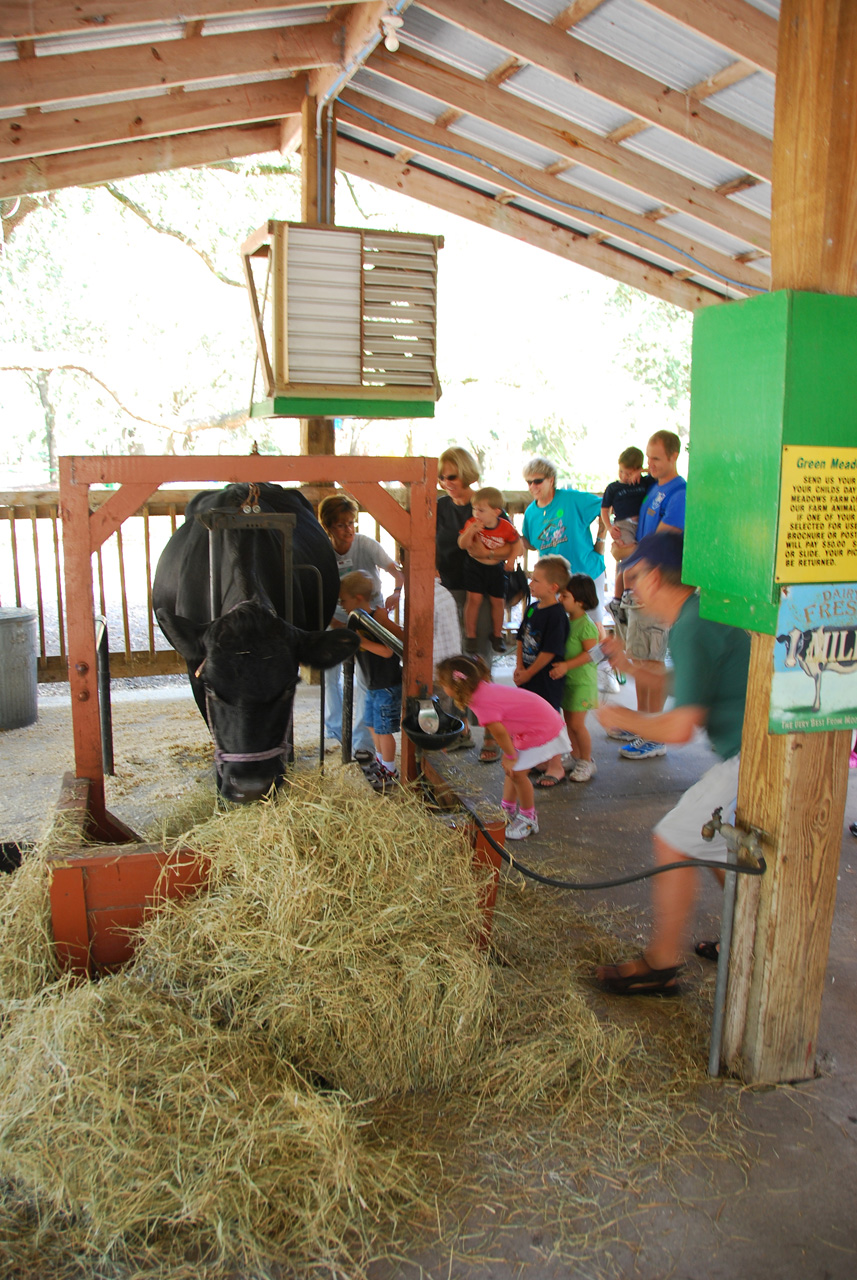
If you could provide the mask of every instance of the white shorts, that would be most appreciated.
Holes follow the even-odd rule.
[[[678,803],[654,828],[654,834],[686,857],[710,859],[725,862],[727,850],[724,839],[717,833],[711,843],[704,840],[701,834],[701,827],[711,819],[712,813],[718,807],[722,809],[721,820],[733,824],[737,803],[740,754],[711,767],[682,797]]]
[[[562,755],[571,753],[571,746],[565,727],[555,738],[540,746],[529,748],[520,752],[514,766],[514,772],[528,771],[540,764],[546,762],[556,755]]]

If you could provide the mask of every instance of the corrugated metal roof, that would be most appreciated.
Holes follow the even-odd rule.
[[[403,45],[428,54],[464,71],[484,78],[503,59],[494,45],[437,17],[413,4],[406,12],[404,24],[399,37]]]
[[[640,218],[666,205],[677,212],[661,219],[646,255],[625,244],[619,228],[590,252],[596,268],[609,271],[609,248],[614,242],[624,255],[651,262],[674,279],[658,288],[695,306],[699,293],[683,288],[689,270],[678,266],[688,242],[728,258],[766,241],[765,221],[770,217],[770,182],[730,193],[747,175],[769,172],[775,78],[764,70],[741,78],[758,47],[758,66],[771,65],[777,0],[734,0],[737,32],[733,48],[723,26],[716,42],[701,32],[710,26],[704,0],[685,0],[679,20],[650,0],[604,0],[575,23],[578,8],[563,0],[513,0],[471,7],[448,0],[425,0],[405,6],[400,58],[381,47],[355,75],[352,88],[378,105],[358,126],[338,123],[339,132],[367,149],[369,177],[372,152],[413,155],[407,164],[439,179],[422,187],[443,206],[444,179],[588,238],[592,230],[574,217],[574,209],[607,202]],[[133,164],[161,163],[170,152],[156,140],[170,134],[170,113],[162,106],[147,115],[142,102],[174,94],[177,105],[201,91],[293,78],[300,86],[306,72],[337,93],[351,76],[340,62],[351,5],[313,2],[295,9],[253,0],[253,10],[235,13],[215,0],[187,14],[162,6],[170,21],[86,24],[73,0],[53,0],[49,9],[0,6],[0,31],[6,39],[0,40],[0,61],[12,94],[0,87],[0,119],[32,116],[32,127],[7,124],[0,135],[0,196],[4,172],[27,190],[41,190],[40,181],[61,185],[63,165],[17,165],[19,158],[63,155],[59,124],[52,135],[47,117],[72,107],[83,129],[91,107],[93,154],[112,143],[115,152],[128,137],[128,108],[111,115],[109,105],[141,102],[141,139],[134,142]],[[236,93],[176,112],[175,132],[184,131],[182,159],[194,154],[187,130],[201,132],[200,164],[221,144],[225,155],[242,154],[242,125],[256,123],[259,108],[278,120],[278,94],[250,96]],[[172,59],[163,84],[143,59],[112,59],[110,49],[218,35],[216,48],[197,38],[193,59]],[[241,34],[309,27],[317,28],[303,43],[297,33],[285,73],[277,64],[273,42],[244,40],[234,68],[229,64],[229,38]],[[713,94],[700,89],[706,110],[687,123],[661,86],[684,92],[725,71],[737,82]],[[67,54],[69,66],[44,67],[36,80],[6,66],[35,53],[44,60]],[[449,150],[442,161],[427,157],[427,125],[445,129]],[[545,171],[563,182],[569,200],[544,204]],[[392,108],[401,118],[402,132],[385,140],[377,133]],[[586,261],[585,242],[557,236],[558,250]],[[464,152],[482,166],[474,176],[456,167],[455,151]],[[62,91],[82,94],[92,59],[92,85],[108,92],[61,100]],[[87,166],[80,149],[67,173],[79,182]],[[299,101],[293,91],[282,95],[282,114],[294,114]],[[764,16],[740,25],[740,8],[746,2]],[[520,180],[493,177],[490,163],[520,173]],[[93,181],[102,180],[105,160],[92,160]],[[670,254],[658,254],[657,235],[672,242]],[[767,258],[756,261],[753,272],[764,281]],[[185,60],[206,80],[188,81]],[[699,272],[700,288],[712,289],[712,277]],[[583,129],[605,141],[587,145]],[[132,66],[126,91],[120,77]],[[595,59],[583,45],[609,56]],[[631,70],[649,77],[649,89]],[[300,67],[304,47],[310,66]],[[380,178],[393,182],[385,165]]]
[[[701,221],[689,215],[677,213],[662,219],[659,225],[667,229],[674,229],[687,236],[728,256],[736,256],[754,248],[751,244]]]
[[[449,125],[449,132],[477,143],[483,143],[493,150],[498,151],[512,159],[520,160],[538,169],[544,169],[561,159],[558,155],[501,128],[471,116],[465,116]]]
[[[734,57],[713,43],[634,0],[607,0],[573,28],[575,37],[675,89],[686,90],[702,82],[734,61]]]
[[[503,89],[525,101],[540,106],[604,136],[623,125],[634,118],[621,107],[549,72],[533,66],[526,66],[509,78],[503,84]]]
[[[625,185],[581,165],[577,165],[558,175],[560,179],[572,186],[605,198],[632,212],[643,215],[658,207],[658,203],[651,198]]]
[[[707,98],[706,105],[741,124],[772,139],[774,131],[774,111],[775,83],[772,76],[759,72]]]
[[[409,112],[418,120],[422,120],[433,124],[446,110],[445,103],[379,75],[364,67],[357,72],[351,82],[353,86],[376,100]]]
[[[744,170],[687,140],[656,126],[652,126],[644,131],[626,140],[623,145],[640,154],[658,161],[667,167],[713,189],[742,176]]]

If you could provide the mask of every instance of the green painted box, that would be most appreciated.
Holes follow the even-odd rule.
[[[698,312],[694,321],[692,359],[687,523],[684,554],[685,580],[701,587],[703,616],[768,634],[776,634],[779,588],[774,579],[783,445],[853,447],[857,444],[857,297],[782,291]]]

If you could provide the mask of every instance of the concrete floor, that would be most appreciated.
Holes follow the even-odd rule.
[[[748,1177],[726,1161],[683,1178],[650,1197],[656,1204],[630,1228],[633,1232],[594,1273],[588,1266],[576,1272],[541,1264],[530,1240],[522,1236],[517,1254],[504,1264],[451,1270],[463,1280],[500,1279],[526,1273],[538,1278],[600,1274],[644,1280],[852,1280],[857,1274],[857,842],[848,831],[848,823],[857,818],[857,770],[851,772],[836,908],[819,1037],[819,1077],[800,1085],[744,1092],[740,1109],[752,1158]],[[568,784],[536,796],[541,832],[564,840],[568,861],[559,874],[590,879],[619,876],[651,864],[650,828],[714,759],[705,741],[670,749],[665,758],[631,762],[620,759],[615,745],[593,721],[593,754],[598,766],[597,778],[587,785]],[[586,897],[631,908],[633,923],[624,957],[638,949],[648,921],[648,883],[639,883]],[[499,766],[479,765],[475,751],[449,757],[477,789],[499,798],[503,778]],[[712,877],[705,875],[694,938],[716,938],[719,931],[720,893]],[[539,838],[532,838],[515,849],[522,861],[539,869]],[[439,1275],[436,1259],[421,1259],[432,1276]],[[620,692],[619,699],[633,705],[632,685]],[[606,832],[610,833],[610,857],[603,855]]]

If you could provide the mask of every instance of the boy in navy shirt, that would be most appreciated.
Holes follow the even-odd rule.
[[[568,561],[561,555],[550,555],[538,559],[531,576],[530,590],[533,601],[526,609],[518,632],[514,683],[539,695],[557,710],[561,710],[565,682],[551,679],[549,668],[556,661],[563,661],[569,632],[568,617],[557,596],[568,587],[571,575]],[[560,756],[554,756],[545,765],[540,785],[548,788],[566,779]]]
[[[602,499],[601,518],[613,541],[633,546],[637,541],[638,521],[642,505],[649,491],[656,483],[654,476],[642,474],[643,454],[638,447],[629,447],[620,454],[618,461],[618,479],[607,486]],[[620,600],[624,587],[624,574],[620,563],[616,570],[614,592],[614,600]]]

